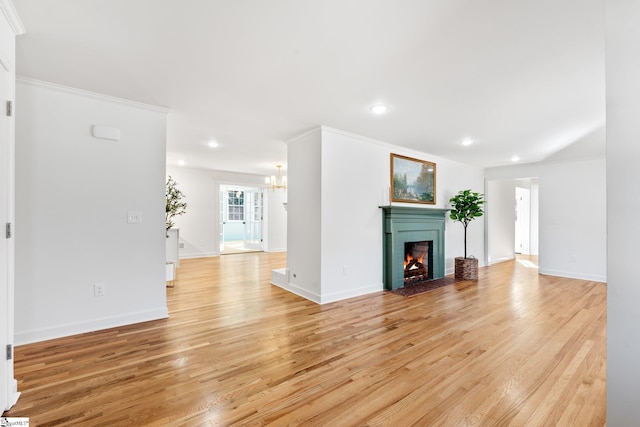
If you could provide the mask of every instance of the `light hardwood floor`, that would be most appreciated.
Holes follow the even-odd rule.
[[[606,284],[539,275],[528,260],[511,261],[480,269],[479,282],[461,282],[408,298],[383,291],[335,303],[320,306],[268,284],[271,269],[285,266],[285,254],[254,253],[182,261],[174,288],[166,289],[171,318],[17,347],[15,354],[15,371],[22,395],[15,407],[4,416],[26,416],[34,426],[287,425],[339,426],[385,425],[392,426],[601,426],[605,424],[605,364]]]

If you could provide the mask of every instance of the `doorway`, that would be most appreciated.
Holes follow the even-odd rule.
[[[516,201],[515,206],[515,253],[518,254],[527,255],[531,254],[530,245],[530,231],[531,227],[530,202],[530,189],[520,187],[516,187],[515,190]]]
[[[485,208],[486,218],[486,264],[490,265],[522,256],[538,256],[538,231],[539,187],[537,178],[520,179],[490,180],[486,182],[486,193],[488,202]]]
[[[264,198],[262,189],[255,187],[250,187],[235,185],[221,185],[219,196],[219,233],[220,255],[238,253],[263,251],[263,206]]]

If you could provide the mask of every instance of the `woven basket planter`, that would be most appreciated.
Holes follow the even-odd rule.
[[[478,258],[473,258],[455,257],[455,278],[462,280],[469,280],[478,281]]]

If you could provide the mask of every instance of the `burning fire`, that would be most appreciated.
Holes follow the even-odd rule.
[[[428,280],[429,276],[429,258],[430,242],[414,242],[412,243],[405,243],[404,276],[404,284],[410,284],[417,283],[421,281]],[[425,261],[428,264],[424,264]]]
[[[418,258],[414,258],[411,254],[406,254],[405,260],[404,263],[404,269],[407,269],[408,264],[412,264],[409,270],[417,269],[421,267],[418,266],[422,264],[424,259],[424,255],[423,255]],[[415,262],[411,262],[414,261],[415,259]]]

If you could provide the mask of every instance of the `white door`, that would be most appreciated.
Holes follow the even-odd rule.
[[[10,340],[11,334],[9,328],[13,328],[13,294],[11,286],[13,273],[12,254],[12,239],[6,237],[6,224],[11,223],[11,201],[12,195],[11,186],[13,181],[11,177],[13,166],[11,162],[12,154],[12,148],[10,142],[10,123],[11,117],[7,117],[6,104],[10,97],[10,74],[0,60],[0,391],[0,410],[4,410],[12,402],[8,402],[9,396],[9,383],[13,374],[12,364],[13,360],[7,361],[5,356],[7,345],[11,344]]]
[[[262,242],[263,238],[262,234],[263,222],[263,197],[262,190],[247,190],[245,193],[245,220],[244,247],[248,249],[258,250],[262,250]]]

